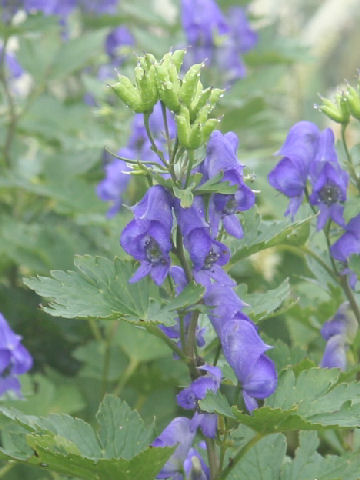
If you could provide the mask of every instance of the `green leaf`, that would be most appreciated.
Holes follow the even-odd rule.
[[[76,478],[87,480],[107,480],[114,478],[121,480],[131,480],[136,479],[153,480],[173,452],[174,448],[154,448],[148,446],[152,436],[152,429],[146,429],[142,420],[137,413],[129,408],[126,403],[113,396],[107,396],[101,404],[97,416],[100,426],[98,437],[90,425],[81,420],[65,415],[51,415],[46,418],[38,418],[24,415],[13,409],[0,408],[0,423],[6,433],[0,449],[0,458],[18,460]]]
[[[194,198],[191,188],[184,189],[180,189],[175,186],[173,186],[173,190],[176,197],[176,198],[180,199],[180,203],[181,207],[186,208],[190,207],[192,205]]]
[[[234,264],[243,258],[247,257],[262,250],[272,247],[283,245],[299,246],[305,243],[310,233],[310,223],[313,217],[309,217],[303,220],[291,223],[285,220],[279,221],[260,221],[260,217],[254,212],[245,212],[242,218],[243,225],[245,234],[244,238],[236,242],[236,247],[240,243],[241,247],[236,249],[231,257],[230,264]]]
[[[243,294],[241,297],[243,301],[250,305],[249,307],[245,307],[246,313],[256,322],[278,315],[290,308],[296,303],[296,300],[290,299],[291,293],[289,281],[287,277],[277,288],[261,293]]]
[[[124,458],[129,460],[142,451],[150,444],[152,435],[152,429],[147,429],[137,412],[130,409],[126,403],[114,396],[110,395],[106,395],[98,410],[97,417],[99,425],[99,436],[103,451],[104,458]]]
[[[359,401],[360,389],[360,382],[338,384],[340,371],[336,369],[322,369],[317,367],[300,371],[297,378],[292,370],[287,370],[280,375],[278,386],[274,394],[265,400],[265,406],[254,411],[251,416],[245,414],[233,407],[233,412],[239,421],[259,432],[263,433],[284,432],[294,430],[320,430],[328,428],[354,428],[360,425],[360,405]]]
[[[199,401],[199,405],[201,409],[207,412],[212,413],[217,413],[221,415],[225,415],[225,416],[234,418],[234,414],[233,414],[230,406],[225,396],[219,392],[217,393],[212,391],[208,391],[206,397],[202,400]]]
[[[133,322],[171,323],[173,319],[168,317],[158,318],[149,314],[151,303],[151,298],[158,298],[158,289],[148,277],[134,284],[128,282],[134,272],[130,262],[116,258],[112,261],[102,257],[93,257],[86,255],[75,257],[75,263],[76,271],[51,271],[51,277],[37,277],[25,279],[24,283],[40,295],[50,300],[49,306],[42,308],[49,314],[66,318],[84,318],[123,319]]]
[[[197,195],[209,193],[231,194],[235,193],[237,189],[237,185],[232,185],[227,181],[221,181],[224,175],[222,171],[216,175],[195,189],[194,193]]]
[[[310,479],[325,480],[345,479],[348,480],[357,480],[360,466],[360,460],[358,454],[350,455],[346,455],[342,457],[331,455],[323,457],[316,451],[319,446],[319,442],[316,432],[304,431],[299,433],[299,446],[295,453],[295,457],[291,462],[287,462],[283,465],[280,478],[282,480],[306,480]]]
[[[279,478],[281,468],[286,452],[286,440],[284,436],[280,434],[275,434],[262,439],[251,448],[231,471],[227,478],[230,480],[275,480]]]
[[[185,308],[196,304],[202,297],[204,293],[205,289],[204,287],[194,282],[191,282],[185,287],[179,295],[172,299],[170,303],[166,307],[171,311]]]

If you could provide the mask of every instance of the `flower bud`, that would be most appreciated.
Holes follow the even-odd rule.
[[[190,107],[191,102],[193,98],[194,94],[197,90],[197,86],[199,81],[200,71],[204,64],[196,64],[191,66],[185,75],[182,82],[179,93],[179,98],[181,102],[188,107]]]
[[[346,97],[343,92],[336,95],[336,103],[326,98],[322,98],[322,104],[317,108],[322,112],[331,119],[338,123],[343,124],[348,124],[350,117],[350,112]]]
[[[198,90],[190,106],[190,111],[191,121],[194,121],[198,114],[200,109],[205,106],[209,99],[211,94],[211,88],[203,89],[201,82],[199,82],[198,86]]]
[[[188,148],[191,130],[190,125],[189,119],[184,115],[183,108],[183,106],[180,111],[180,114],[175,116],[177,127],[177,134],[179,142],[183,147]]]
[[[220,120],[215,118],[212,118],[207,120],[203,126],[202,131],[202,143],[206,143],[208,140],[211,134],[217,127],[220,122]]]
[[[188,148],[191,149],[195,149],[199,148],[202,143],[202,136],[203,138],[202,131],[202,127],[199,123],[195,123],[191,128],[191,132],[190,132]]]
[[[114,91],[117,96],[127,105],[133,110],[137,113],[143,113],[143,105],[141,96],[139,91],[126,76],[118,75],[118,79],[119,81],[115,84],[110,86]]]
[[[183,63],[184,58],[186,51],[184,50],[177,50],[173,52],[171,58],[172,63],[176,66],[178,72],[180,72],[181,67]]]
[[[346,93],[346,96],[350,112],[353,117],[360,120],[360,98],[359,91],[358,87],[357,89],[351,86],[349,86]]]
[[[161,100],[170,111],[171,109],[174,113],[178,113],[180,109],[180,105],[177,93],[175,91],[171,82],[167,81],[160,84],[159,89],[159,95]]]
[[[217,88],[215,88],[211,90],[211,92],[209,101],[212,105],[216,106],[215,105],[223,95],[225,91],[225,90]]]

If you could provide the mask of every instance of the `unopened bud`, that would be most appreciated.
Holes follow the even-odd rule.
[[[347,92],[346,93],[346,97],[347,99],[350,112],[353,117],[360,120],[360,100],[359,89],[351,86],[348,86]]]
[[[192,65],[185,75],[182,82],[179,93],[179,98],[181,102],[188,107],[190,107],[193,98],[197,90],[197,86],[199,81],[200,71],[204,64],[196,64]]]
[[[139,91],[132,83],[128,77],[122,75],[118,75],[118,82],[115,84],[110,86],[114,91],[117,96],[127,105],[133,110],[137,113],[143,113],[143,106],[141,96]]]

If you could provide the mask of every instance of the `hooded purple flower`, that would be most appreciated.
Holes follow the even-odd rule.
[[[228,247],[213,238],[210,233],[210,229],[204,217],[204,207],[202,197],[196,196],[192,206],[188,208],[181,208],[179,202],[175,202],[175,210],[180,228],[184,239],[184,244],[189,253],[194,269],[194,277],[197,282],[207,287],[213,281],[234,286],[234,281],[222,270],[221,266],[226,264],[229,260],[230,254]]]
[[[263,342],[258,333],[256,327],[251,321],[241,310],[244,304],[230,288],[213,286],[208,289],[204,299],[205,304],[214,308],[208,315],[219,337],[225,358],[234,371],[242,386],[244,399],[246,407],[250,412],[257,407],[257,399],[264,399],[274,392],[277,382],[277,376],[274,364],[264,353],[271,347]]]
[[[306,187],[309,172],[309,168],[316,156],[320,140],[320,132],[317,126],[310,122],[302,121],[295,124],[290,130],[284,144],[276,154],[284,156],[267,177],[270,185],[285,195],[290,199],[289,206],[284,215],[289,215],[293,218],[301,205]]]
[[[227,34],[229,31],[229,27],[223,14],[217,4],[215,0],[182,0],[182,22],[187,40],[187,44],[192,48],[191,53],[192,63],[199,63],[205,60],[211,61],[214,47],[216,43],[216,36]]]
[[[176,417],[163,431],[158,438],[156,438],[152,444],[153,447],[166,447],[178,445],[176,449],[157,476],[158,479],[167,478],[173,478],[179,480],[183,479],[182,473],[184,469],[184,463],[187,458],[197,431],[197,423],[185,417]]]
[[[224,72],[227,85],[231,85],[236,80],[246,76],[246,67],[241,55],[254,48],[258,40],[258,36],[256,32],[252,30],[246,16],[244,8],[239,7],[233,7],[228,10],[226,18],[229,28],[229,32],[223,44],[216,49],[216,62],[219,68]]]
[[[128,46],[134,45],[135,41],[134,37],[126,26],[121,25],[110,32],[107,36],[105,42],[105,48],[106,52],[110,58],[113,65],[117,65],[118,66],[122,64],[124,57],[122,51],[123,47]]]
[[[210,480],[210,473],[209,468],[204,461],[202,457],[196,449],[192,447],[189,451],[187,456],[184,462],[184,470],[186,477],[190,480]]]
[[[205,398],[206,394],[210,390],[216,393],[220,386],[221,376],[221,370],[217,367],[212,366],[208,365],[204,365],[198,369],[203,371],[207,373],[197,378],[192,382],[190,386],[184,389],[177,395],[177,399],[178,405],[186,409],[195,409],[197,405],[197,401]]]
[[[17,375],[26,373],[32,366],[33,361],[31,356],[27,349],[21,344],[21,337],[12,331],[2,314],[0,312],[0,396],[9,390],[13,390],[18,396],[21,396],[20,385]]]
[[[161,185],[157,185],[150,188],[140,202],[133,207],[134,219],[126,226],[121,235],[120,242],[125,251],[136,259],[140,261],[140,265],[138,269],[130,280],[132,283],[137,281],[149,274],[157,285],[162,284],[168,273],[170,266],[171,235],[172,223],[171,199],[167,191]]]
[[[111,162],[105,165],[105,170],[106,174],[105,179],[100,182],[97,186],[97,193],[99,198],[104,201],[109,201],[114,204],[109,209],[106,217],[111,218],[121,209],[123,193],[124,193],[128,185],[131,176],[127,173],[131,170],[124,161],[115,157]],[[117,155],[127,157],[132,154],[132,151],[127,148],[118,150]],[[104,155],[105,159],[110,158],[110,155],[106,151]]]
[[[313,182],[313,190],[310,196],[310,202],[312,205],[316,205],[321,209],[317,219],[317,229],[319,230],[323,228],[329,219],[332,219],[333,221],[341,226],[345,226],[343,215],[344,207],[343,205],[346,200],[346,192],[349,179],[349,175],[345,170],[341,169],[340,165],[336,163],[324,162],[321,169],[318,173],[317,177]]]
[[[19,78],[24,72],[23,68],[21,66],[17,60],[14,54],[6,52],[5,53],[5,63],[11,78]],[[1,57],[3,53],[3,50],[1,46],[0,47],[0,55]]]
[[[360,254],[360,214],[355,217],[349,221],[349,222],[345,227],[346,232],[339,238],[331,248],[331,255],[336,259],[342,262],[346,262],[352,254]]]
[[[232,185],[236,185],[238,189],[235,194],[213,194],[210,200],[209,211],[210,222],[212,235],[216,238],[219,228],[220,221],[222,221],[224,227],[227,232],[237,238],[243,237],[243,230],[241,224],[236,215],[238,212],[250,209],[254,204],[255,200],[255,196],[251,189],[243,182],[243,165],[240,164],[237,158],[238,138],[234,132],[229,132],[224,135],[219,131],[215,130],[210,137],[207,148],[207,155],[202,168],[204,175],[204,179],[207,180],[223,172],[223,180],[228,182]]]
[[[335,367],[345,370],[347,362],[346,359],[346,351],[349,345],[355,338],[357,331],[358,325],[353,313],[350,308],[349,303],[345,301],[339,308],[335,315],[322,326],[321,333],[322,336],[327,342],[321,363],[322,367],[332,368]]]

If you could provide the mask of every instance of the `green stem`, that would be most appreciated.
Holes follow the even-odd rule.
[[[176,253],[180,261],[181,266],[184,270],[187,280],[189,283],[193,280],[193,276],[191,270],[191,269],[186,260],[181,231],[179,225],[177,226],[176,243]]]
[[[134,358],[132,357],[131,356],[128,364],[113,392],[114,395],[120,395],[124,387],[136,369],[138,365],[138,361]]]
[[[94,319],[89,319],[88,322],[90,329],[95,339],[101,342],[103,339],[100,328],[99,327],[97,323]]]
[[[346,139],[346,131],[347,125],[343,124],[341,128],[341,137],[344,149],[346,156],[348,166],[351,176],[357,187],[360,193],[360,177],[357,175],[354,164],[353,165],[352,157],[348,148],[347,142]]]
[[[216,450],[215,445],[215,440],[211,438],[206,438],[207,454],[209,462],[210,472],[210,480],[214,480],[217,478],[219,470],[219,461]]]
[[[0,478],[1,478],[9,472],[16,464],[16,462],[12,462],[10,461],[0,469]]]
[[[150,114],[144,114],[144,123],[148,138],[149,138],[151,144],[151,148],[157,155],[163,164],[164,166],[168,167],[168,165],[164,157],[163,152],[158,149],[152,136],[150,128],[149,121]]]
[[[160,101],[162,112],[164,124],[166,140],[167,144],[169,158],[170,160],[172,155],[171,148],[171,142],[168,125],[167,117],[166,108],[163,102],[161,101]]]
[[[106,341],[104,342],[105,350],[103,366],[102,381],[102,397],[104,396],[107,390],[108,377],[110,365],[110,358],[111,346],[116,330],[118,327],[118,321],[114,321],[110,328]]]
[[[136,166],[147,165],[154,166],[162,170],[162,172],[166,172],[167,170],[166,168],[162,166],[155,162],[149,161],[145,161],[141,160],[141,163],[139,160],[135,160],[120,156],[113,152],[108,148],[105,148],[106,151],[114,157],[123,160],[123,161],[132,165],[138,165]]]
[[[163,341],[172,349],[175,354],[179,356],[187,365],[188,363],[188,359],[182,350],[164,333],[161,329],[154,325],[148,324],[150,325],[146,325],[146,328],[149,332],[150,333],[159,338]]]
[[[222,480],[226,479],[232,470],[236,465],[253,446],[262,438],[263,438],[263,434],[259,433],[258,433],[243,447],[241,448],[234,458],[232,458],[227,466],[220,474],[217,478],[216,480]]]

